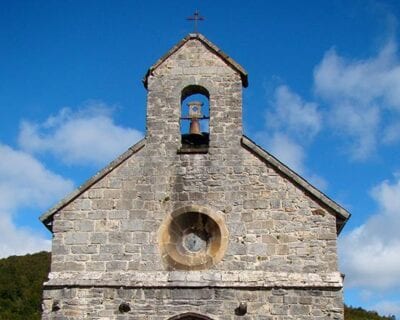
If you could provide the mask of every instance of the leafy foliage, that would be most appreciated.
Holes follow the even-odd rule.
[[[39,320],[41,313],[42,284],[46,281],[50,266],[51,254],[48,252],[41,252],[23,256],[12,256],[4,259],[0,259],[0,320]],[[361,308],[356,308],[345,306],[345,320],[395,320],[394,316],[383,317],[378,315],[376,311],[367,311]]]
[[[49,252],[40,252],[31,255],[19,256],[12,256],[4,259],[0,259],[0,319],[5,320],[31,320],[40,319],[41,312],[42,284],[46,281],[49,270],[51,256]]]
[[[373,311],[367,311],[361,308],[360,307],[356,308],[345,306],[344,312],[345,316],[345,320],[396,320],[395,316],[386,316],[388,317],[383,316],[379,316],[377,312]]]

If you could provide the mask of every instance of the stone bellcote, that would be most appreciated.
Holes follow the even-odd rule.
[[[41,216],[41,221],[53,232],[51,273],[44,287],[42,320],[68,319],[73,320],[89,319],[208,320],[236,319],[257,320],[263,319],[286,320],[343,320],[342,279],[337,262],[337,235],[350,216],[348,212],[282,163],[242,134],[242,88],[247,85],[247,76],[243,69],[202,36],[191,33],[154,65],[146,75],[144,83],[148,91],[146,136],[52,208]],[[192,134],[202,136],[202,131],[209,130],[209,141],[205,151],[195,146],[193,151],[183,148],[182,130],[189,130],[186,119],[192,122]],[[201,128],[201,121],[208,123],[208,127]]]
[[[148,91],[147,98],[147,143],[157,145],[159,149],[168,144],[168,149],[179,150],[182,146],[182,136],[188,132],[189,108],[186,103],[192,96],[195,100],[199,97],[203,99],[204,103],[200,120],[201,130],[207,138],[208,148],[229,146],[233,147],[239,145],[242,134],[242,88],[247,86],[247,74],[242,67],[231,59],[213,44],[200,34],[189,34],[148,70],[144,80],[144,84]],[[171,148],[173,144],[177,148]]]

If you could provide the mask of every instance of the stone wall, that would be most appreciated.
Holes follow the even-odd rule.
[[[234,307],[241,301],[249,303],[249,319],[342,319],[341,277],[338,271],[336,249],[336,216],[301,188],[262,159],[242,145],[241,108],[241,77],[198,40],[190,40],[148,77],[147,135],[145,145],[55,214],[53,224],[54,233],[50,279],[46,285],[44,304],[44,320],[61,315],[63,319],[125,319],[129,316],[118,314],[117,305],[125,298],[132,306],[129,319],[159,319],[190,311],[202,312],[216,319],[234,319]],[[228,233],[228,245],[221,261],[204,271],[188,272],[174,270],[161,255],[159,230],[172,214],[184,206],[205,207],[225,223]],[[210,146],[206,154],[177,154],[180,144],[179,120],[181,91],[190,84],[201,85],[210,92]],[[52,312],[53,303],[59,301],[60,311]],[[177,280],[180,289],[171,289]]]
[[[170,300],[162,306],[162,297],[174,294],[179,296],[179,290],[156,290],[161,297],[158,301],[129,299],[135,311],[128,314],[132,319],[143,319],[140,312],[148,314],[148,319],[155,319],[156,315],[168,317],[183,311],[201,311],[216,319],[233,319],[232,309],[240,300],[235,296],[243,294],[244,302],[251,302],[253,291],[246,292],[245,287],[256,288],[260,300],[252,307],[253,317],[249,312],[248,319],[292,319],[303,319],[292,312],[305,312],[304,319],[309,319],[311,313],[314,319],[341,319],[339,309],[332,311],[331,306],[338,308],[341,297],[342,278],[337,270],[335,217],[286,179],[244,148],[237,149],[227,157],[213,152],[201,155],[176,155],[172,157],[160,157],[146,146],[55,215],[53,230],[54,234],[51,274],[46,290],[45,311],[55,316],[48,307],[59,298],[64,306],[58,313],[66,316],[71,312],[92,312],[88,318],[93,320],[96,316],[117,314],[117,305],[121,299],[109,299],[95,308],[87,306],[97,299],[95,293],[103,295],[102,285],[118,288],[135,284],[139,286],[162,287],[179,280],[188,287],[215,286],[225,288],[226,295],[234,295],[235,299],[225,301],[221,310],[220,301]],[[222,261],[207,270],[194,272],[171,271],[161,257],[158,232],[166,217],[177,209],[194,203],[212,209],[224,219],[229,233],[228,246]],[[296,288],[278,308],[282,297],[277,297],[270,292],[274,288]],[[76,306],[76,300],[63,299],[64,290],[52,289],[65,286],[83,297]],[[289,298],[297,295],[309,297],[310,305],[304,306],[300,303],[286,304]],[[132,296],[138,292],[143,296],[145,291],[128,289]],[[78,289],[81,285],[90,287],[97,286],[93,289]],[[275,304],[265,303],[269,299],[277,299]],[[319,292],[320,296],[310,294],[306,290]],[[118,295],[117,289],[105,291]],[[151,305],[157,305],[156,309],[149,311]],[[121,314],[118,319],[128,317]],[[215,297],[217,292],[210,289]]]
[[[173,159],[157,156],[148,156],[147,146],[113,171],[106,177],[56,214],[53,227],[52,272],[73,271],[94,271],[135,270],[146,271],[165,270],[159,251],[158,230],[167,216],[178,208],[195,204],[217,211],[225,221],[229,234],[229,244],[223,260],[212,268],[218,270],[255,270],[301,272],[337,272],[335,217],[322,208],[286,179],[281,176],[243,148],[234,151],[225,159],[218,154],[190,155],[175,155]]]
[[[307,320],[311,319],[322,320],[342,319],[343,305],[342,301],[341,290],[262,289],[234,289],[204,288],[196,290],[189,288],[150,289],[138,288],[123,289],[117,288],[76,288],[60,290],[61,289],[47,290],[45,294],[44,304],[49,306],[45,310],[51,310],[53,301],[59,301],[60,311],[46,312],[42,319],[141,319],[154,320],[167,319],[171,317],[189,312],[205,315],[213,319],[226,320],[240,319],[269,320]],[[236,315],[235,311],[241,302],[247,302],[247,313],[243,316]],[[119,312],[120,303],[129,303],[131,311],[124,313]]]

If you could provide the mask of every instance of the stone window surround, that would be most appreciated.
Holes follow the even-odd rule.
[[[168,269],[173,270],[198,270],[207,269],[221,261],[224,255],[228,245],[229,233],[224,220],[222,212],[218,212],[206,207],[195,205],[191,205],[182,207],[174,211],[165,218],[158,231],[158,241],[162,257]],[[208,217],[217,227],[217,234],[212,235],[214,245],[210,248],[207,248],[206,253],[198,256],[195,254],[192,256],[181,255],[170,243],[170,227],[175,218],[187,213],[199,213]]]

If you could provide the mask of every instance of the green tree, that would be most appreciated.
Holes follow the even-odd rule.
[[[46,281],[49,270],[50,262],[50,253],[46,252],[41,252],[35,254],[23,256],[12,256],[4,259],[0,259],[0,319],[5,320],[31,320],[40,319],[41,311],[42,287],[43,282]]]
[[[356,308],[345,306],[344,313],[345,317],[344,315],[345,320],[396,320],[396,317],[392,315],[390,316],[381,316],[375,311],[367,311],[361,308],[360,307]]]

